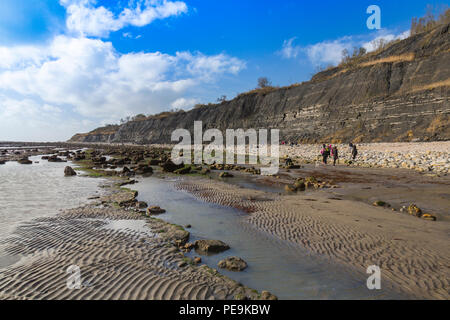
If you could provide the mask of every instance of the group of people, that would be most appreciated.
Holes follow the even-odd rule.
[[[337,146],[335,146],[323,144],[323,147],[320,153],[321,153],[323,159],[323,163],[326,165],[328,161],[328,159],[330,156],[333,160],[333,166],[336,166],[336,163],[339,158],[339,154]],[[353,143],[349,143],[349,146],[351,155],[351,159],[354,160],[356,159],[358,152],[357,147]]]

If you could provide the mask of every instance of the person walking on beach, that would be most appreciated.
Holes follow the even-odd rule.
[[[349,143],[349,149],[350,157],[350,161],[352,158],[353,144],[354,143]]]
[[[338,159],[338,151],[337,146],[334,146],[332,149],[333,165],[334,166],[336,166],[336,163]]]
[[[351,155],[352,155],[352,159],[355,160],[357,156],[358,152],[356,145],[353,145]]]
[[[327,148],[325,144],[323,144],[323,147],[321,151],[322,156],[323,160],[323,162],[326,166],[327,163],[327,160],[330,154],[330,152],[328,148]]]

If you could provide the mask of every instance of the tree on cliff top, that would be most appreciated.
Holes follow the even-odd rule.
[[[270,87],[271,85],[271,81],[266,77],[260,77],[258,80],[258,88],[263,88]]]
[[[411,35],[413,35],[424,32],[428,31],[439,25],[447,24],[450,23],[450,10],[447,5],[439,10],[430,5],[427,6],[427,11],[424,17],[417,19],[417,17],[412,18],[411,27]],[[439,11],[438,15],[436,19],[434,12]]]

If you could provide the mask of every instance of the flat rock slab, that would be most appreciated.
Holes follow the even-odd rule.
[[[205,255],[219,253],[227,250],[230,249],[229,245],[219,240],[198,240],[194,243],[196,251],[200,254],[207,254]]]

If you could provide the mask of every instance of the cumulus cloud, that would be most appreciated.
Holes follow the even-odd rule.
[[[117,31],[127,26],[133,26],[140,27],[145,26],[158,19],[162,19],[186,13],[188,9],[186,3],[179,1],[157,0],[149,0],[129,1],[130,7],[126,7],[117,15],[103,6],[95,7],[96,1],[92,0],[60,0],[60,3],[66,8],[67,14],[66,27],[71,31],[83,36],[106,37],[113,31]]]
[[[343,50],[352,48],[353,44],[350,38],[343,38],[337,40],[331,41],[327,41],[315,44],[307,47],[306,52],[309,59],[314,65],[331,64],[335,65],[339,63],[342,59],[342,54]]]
[[[410,35],[410,31],[408,30],[404,32],[399,34],[387,33],[383,33],[379,35],[376,36],[373,40],[363,43],[362,46],[364,48],[369,52],[373,51],[377,49],[377,45],[381,42],[389,42],[395,40],[402,40],[408,38]]]
[[[96,118],[104,121],[115,121],[125,116],[140,113],[154,113],[166,110],[171,107],[182,108],[192,106],[196,101],[184,98],[188,89],[193,90],[198,86],[206,86],[226,74],[236,74],[245,67],[245,62],[222,53],[217,55],[207,56],[201,53],[181,52],[171,55],[158,52],[143,52],[123,54],[117,52],[111,43],[98,39],[60,35],[47,45],[30,51],[30,56],[25,55],[27,47],[0,47],[0,61],[3,61],[0,68],[0,94],[17,97],[17,99],[9,99],[0,106],[1,112],[0,123],[11,117],[25,116],[38,122],[42,114],[57,114],[58,118],[47,117],[47,121],[60,122],[62,108],[88,119]],[[4,61],[1,57],[15,57]],[[18,59],[16,53],[24,54]]]
[[[117,122],[121,118],[141,113],[150,114],[174,108],[189,108],[199,101],[195,98],[191,98],[198,88],[206,89],[226,74],[235,75],[246,67],[245,62],[224,53],[213,55],[185,51],[168,54],[160,52],[133,52],[124,54],[117,51],[112,43],[102,39],[112,32],[127,26],[143,27],[155,20],[178,15],[188,11],[185,2],[162,0],[129,0],[127,8],[121,8],[119,15],[102,6],[96,6],[95,0],[59,0],[67,12],[67,33],[57,35],[47,43],[39,45],[0,46],[0,140],[44,140],[67,139],[75,133],[88,131],[100,125]],[[127,32],[122,37],[133,37],[132,32]]]
[[[348,36],[333,40],[325,41],[306,46],[294,45],[295,37],[284,41],[281,50],[276,53],[287,59],[295,59],[299,57],[306,59],[315,66],[330,65],[336,65],[340,63],[342,59],[342,52],[346,49],[350,52],[356,47],[363,47],[369,52],[374,51],[379,43],[382,41],[387,42],[399,39],[406,39],[409,35],[409,30],[399,34],[392,33],[386,30],[383,30],[371,35],[368,40],[367,37],[359,36]]]
[[[296,36],[292,38],[284,41],[283,44],[282,49],[277,53],[280,55],[284,58],[288,59],[297,58],[297,57],[301,50],[301,46],[294,46],[293,42],[296,40]]]
[[[176,100],[171,104],[172,108],[177,110],[180,109],[190,108],[192,107],[199,102],[199,100],[195,98],[180,98]]]

